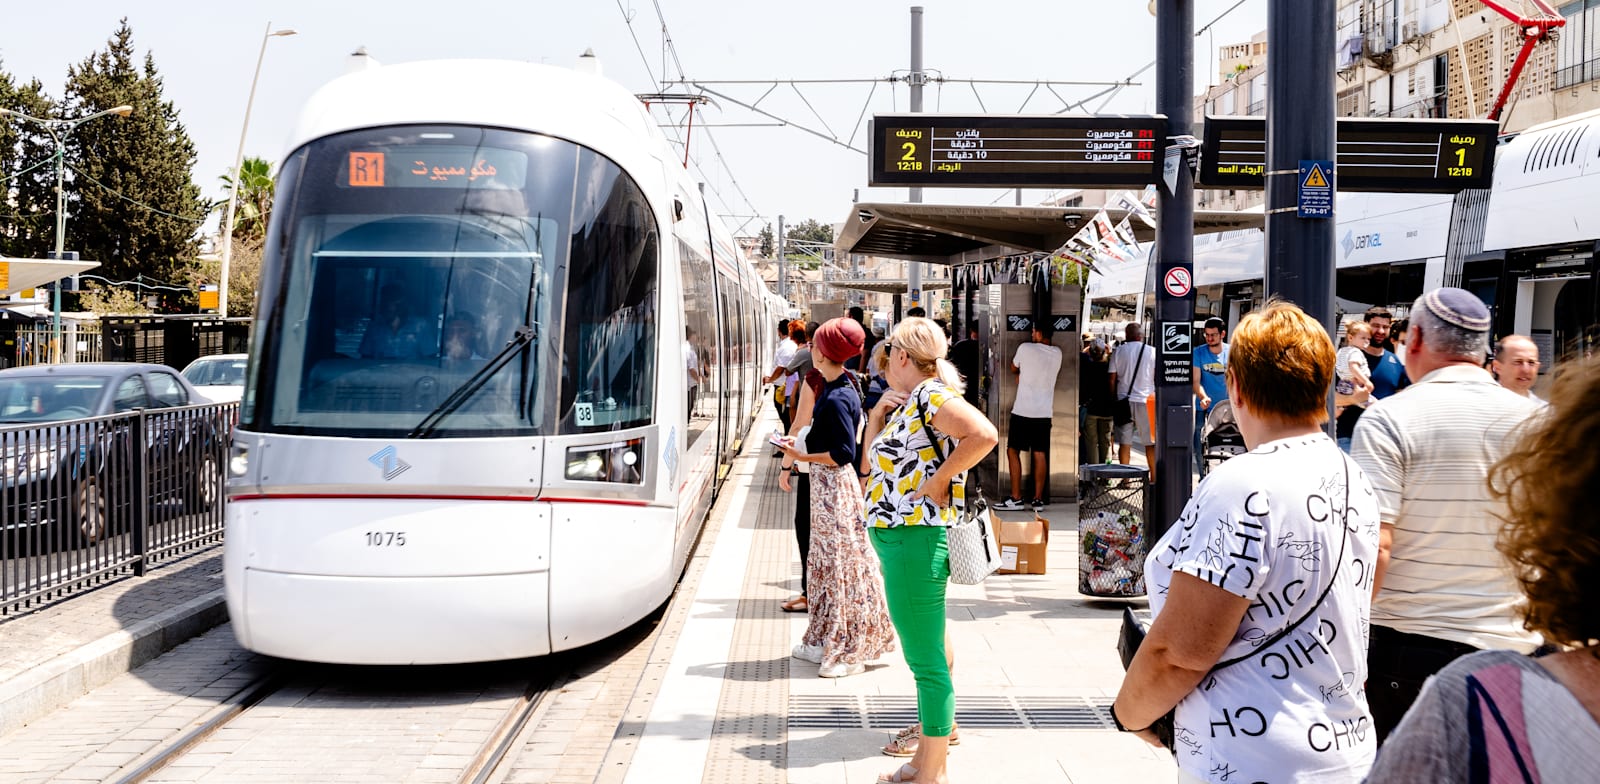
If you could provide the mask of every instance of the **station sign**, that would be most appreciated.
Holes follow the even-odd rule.
[[[1165,116],[974,115],[906,114],[875,116],[870,130],[869,184],[875,186],[982,187],[1070,187],[1137,188],[1159,182],[1166,141]]]
[[[1448,193],[1490,186],[1499,125],[1494,121],[1339,118],[1336,125],[1337,187],[1340,191]],[[1206,117],[1197,185],[1204,188],[1263,189],[1266,166],[1266,123],[1264,117]]]

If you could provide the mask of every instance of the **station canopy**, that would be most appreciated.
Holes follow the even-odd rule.
[[[5,297],[99,267],[99,262],[89,261],[65,261],[0,257],[0,297]]]
[[[1050,253],[1060,248],[1100,211],[1099,207],[988,206],[903,203],[857,203],[835,243],[840,252],[902,259],[947,265],[959,265],[987,260],[1006,253],[1033,252]],[[1194,231],[1199,234],[1265,227],[1263,212],[1198,211],[1194,212]],[[1137,219],[1130,222],[1140,243],[1154,241],[1156,231]],[[1119,222],[1127,213],[1106,208],[1113,223]]]

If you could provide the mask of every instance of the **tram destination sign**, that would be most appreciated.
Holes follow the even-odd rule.
[[[1461,120],[1424,120],[1339,118],[1336,125],[1337,187],[1340,191],[1456,193],[1467,188],[1490,188],[1498,128],[1495,121]],[[1265,117],[1206,117],[1199,175],[1200,188],[1263,189],[1266,158]]]
[[[971,115],[907,114],[876,116],[872,121],[869,184],[876,186],[901,185],[945,187],[1138,187],[1159,182],[1166,135],[1165,116]]]

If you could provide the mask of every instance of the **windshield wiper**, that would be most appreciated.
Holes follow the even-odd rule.
[[[488,379],[521,351],[534,343],[537,336],[533,326],[524,325],[517,328],[512,338],[504,348],[467,379],[408,433],[407,438],[425,438],[432,434],[441,422],[456,411],[487,383]]]

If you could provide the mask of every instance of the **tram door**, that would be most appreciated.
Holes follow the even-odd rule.
[[[1513,331],[1530,337],[1538,347],[1541,366],[1536,393],[1543,393],[1546,381],[1558,363],[1582,356],[1596,338],[1596,316],[1592,278],[1586,275],[1542,278],[1524,278],[1516,280],[1514,308]]]

